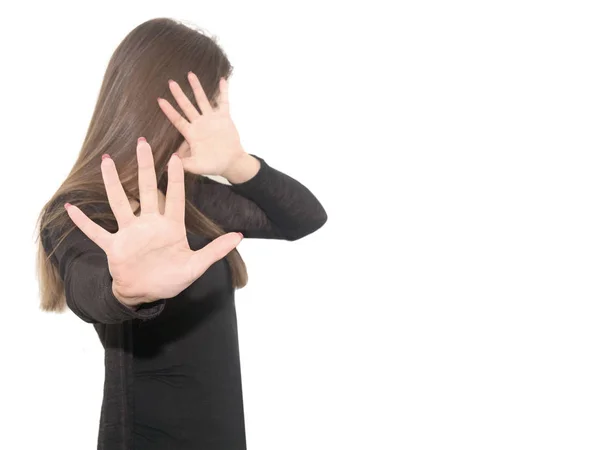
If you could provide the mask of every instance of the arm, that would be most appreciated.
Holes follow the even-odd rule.
[[[233,184],[227,185],[203,176],[197,176],[194,180],[190,195],[191,200],[197,208],[226,231],[240,231],[247,238],[282,239],[292,241],[299,239],[319,229],[328,219],[324,208],[314,195],[300,182],[268,165],[263,159],[255,155],[247,155],[258,160],[260,167],[249,179],[245,179],[242,169],[233,171],[225,177]]]
[[[66,302],[68,307],[82,320],[89,323],[99,323],[112,324],[134,319],[152,319],[161,313],[164,308],[165,300],[160,300],[150,303],[145,303],[135,307],[130,307],[120,302],[115,296],[112,289],[112,279],[109,269],[106,255],[102,249],[75,227],[60,244],[57,244],[58,233],[51,233],[46,230],[42,231],[42,241],[48,255],[56,244],[56,250],[51,257],[54,264],[58,267],[60,275],[64,283]]]

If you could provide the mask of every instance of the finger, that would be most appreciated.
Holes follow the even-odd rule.
[[[193,90],[197,103],[200,108],[203,115],[214,111],[203,89],[199,79],[191,70],[188,74],[188,79]]]
[[[177,82],[169,79],[169,86],[172,93],[177,103],[181,108],[184,113],[191,122],[201,116],[196,108],[189,99],[183,91]]]
[[[138,141],[137,150],[138,172],[138,179],[140,199],[141,214],[158,213],[158,203],[157,182],[152,151],[150,146],[142,137]]]
[[[194,252],[190,260],[190,270],[192,277],[194,280],[198,278],[213,264],[224,257],[234,249],[235,249],[242,239],[241,233],[231,232],[218,237],[201,249]]]
[[[107,155],[103,155],[101,166],[102,175],[110,206],[117,221],[120,228],[125,226],[133,220],[135,216],[130,205],[126,194],[120,181],[114,161]]]
[[[107,247],[108,248],[112,238],[112,234],[93,221],[76,206],[71,204],[67,203],[65,207],[69,216],[76,226],[91,240],[106,252]]]
[[[172,106],[168,100],[159,97],[157,100],[160,108],[174,126],[178,129],[181,134],[185,137],[190,124],[184,117],[180,115],[178,111]]]
[[[220,93],[219,102],[217,110],[224,113],[229,113],[229,94],[228,81],[224,78],[220,78]]]
[[[184,173],[181,160],[176,154],[173,154],[168,164],[168,182],[165,203],[165,216],[183,224],[185,223],[184,219],[185,215],[185,198],[184,177]]]

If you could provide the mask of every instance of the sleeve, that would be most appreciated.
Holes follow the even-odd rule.
[[[165,307],[164,299],[134,307],[130,307],[120,302],[114,295],[112,289],[112,278],[110,273],[106,254],[101,248],[87,237],[79,228],[75,227],[60,244],[56,245],[56,249],[52,257],[52,262],[57,265],[61,277],[64,283],[66,302],[68,307],[82,320],[89,323],[97,323],[112,324],[134,319],[149,320],[159,315]],[[42,242],[48,254],[53,250],[59,235],[43,229],[42,236]]]
[[[280,239],[294,241],[314,232],[325,224],[327,220],[326,211],[310,190],[298,181],[268,165],[265,160],[251,153],[260,163],[260,167],[255,176],[243,183],[227,185],[203,176],[197,176],[192,185],[191,200],[199,210],[223,228],[226,232],[239,231],[247,238]]]

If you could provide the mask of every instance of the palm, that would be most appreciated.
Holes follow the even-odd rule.
[[[190,249],[187,239],[184,217],[185,207],[184,176],[181,161],[176,155],[172,156],[168,168],[168,183],[164,215],[158,211],[157,184],[152,152],[146,141],[139,143],[137,149],[141,212],[139,217],[134,215],[118,176],[114,162],[109,158],[103,159],[101,168],[109,202],[119,226],[115,234],[110,233],[90,219],[76,206],[68,206],[68,213],[76,225],[94,242],[106,252],[110,272],[113,279],[113,292],[123,304],[132,305],[175,296],[199,277],[215,262],[228,254],[241,240],[240,233],[228,233],[216,239],[200,250],[194,251]]]
[[[177,222],[168,219],[161,215],[144,216],[118,231],[111,245],[106,251],[113,282],[124,297],[133,298],[144,297],[147,293],[156,298],[170,298],[176,295],[188,286],[195,278],[189,269],[188,262],[194,252],[189,247],[186,236]],[[165,279],[169,279],[169,283],[164,283]]]
[[[196,75],[190,72],[188,77],[202,115],[196,108],[176,82],[170,82],[170,89],[176,101],[186,115],[187,119],[180,115],[166,99],[159,99],[159,105],[167,117],[186,139],[178,150],[178,154],[182,157],[182,162],[185,169],[196,174],[211,175],[222,175],[225,171],[236,159],[244,154],[239,135],[230,115],[227,82],[221,79],[219,105],[216,109],[212,107]]]
[[[221,175],[236,157],[240,155],[241,146],[238,133],[230,117],[222,113],[216,113],[208,115],[202,115],[191,123],[186,135],[186,141],[190,150],[188,155],[184,155],[184,167],[189,167],[200,173],[210,175]]]

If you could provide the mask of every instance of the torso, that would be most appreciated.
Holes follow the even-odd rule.
[[[132,450],[196,449],[201,448],[236,450],[245,450],[244,416],[236,313],[230,269],[225,260],[220,260],[209,268],[205,274],[174,298],[168,299],[162,314],[148,322],[136,322],[133,328],[133,352],[134,446]],[[188,233],[188,240],[192,249],[201,248],[210,241],[206,238]]]

